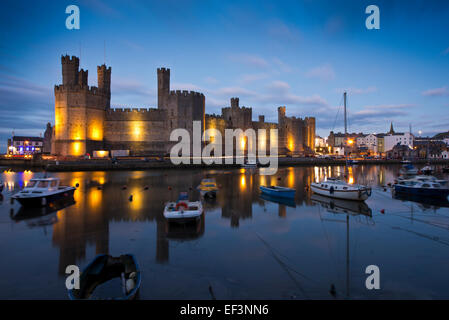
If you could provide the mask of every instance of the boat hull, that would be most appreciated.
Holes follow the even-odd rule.
[[[72,187],[68,187],[63,190],[47,195],[38,196],[24,197],[17,197],[13,196],[12,198],[20,203],[23,207],[41,207],[46,206],[56,201],[72,198],[76,189]]]
[[[369,195],[366,192],[357,190],[336,190],[334,189],[332,193],[330,189],[322,188],[312,183],[311,188],[314,193],[332,198],[347,200],[359,201],[363,201],[367,199],[368,199]]]
[[[82,300],[89,299],[94,290],[101,284],[119,276],[120,275],[112,276],[112,277],[108,274],[107,270],[103,270],[103,266],[105,266],[105,260],[112,256],[104,254],[98,254],[86,267],[81,274],[80,281],[81,285],[79,290],[73,289],[68,290],[68,295],[70,300]],[[141,274],[139,265],[134,255],[130,254],[121,255],[126,257],[133,262],[127,265],[132,266],[136,275],[134,288],[124,296],[111,298],[115,300],[133,300],[137,298],[140,292],[141,280]],[[96,277],[90,280],[88,277]]]
[[[295,194],[295,190],[291,189],[283,190],[269,188],[262,186],[260,186],[260,188],[261,192],[265,194],[273,197],[288,198],[294,198]]]
[[[411,187],[398,185],[394,185],[394,189],[395,193],[413,195],[415,196],[426,197],[438,198],[445,199],[449,196],[449,189],[441,189],[421,188]]]

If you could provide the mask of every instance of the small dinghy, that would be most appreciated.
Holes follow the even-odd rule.
[[[80,279],[80,289],[72,289],[67,292],[71,300],[90,299],[121,300],[130,300],[135,299],[138,295],[141,284],[141,273],[136,258],[131,254],[126,254],[119,257],[113,257],[109,255],[101,254],[96,257],[84,270],[81,274]],[[115,289],[107,284],[115,285]]]
[[[61,199],[73,197],[73,195],[76,187],[62,186],[59,185],[60,181],[58,178],[34,178],[36,179],[31,179],[25,188],[12,196],[12,199],[17,200],[22,206],[37,207],[44,206],[48,205],[53,202]]]
[[[168,221],[177,222],[185,222],[200,218],[203,212],[202,202],[198,201],[194,201],[196,202],[189,201],[187,192],[181,192],[177,201],[175,202],[168,202],[165,206],[163,215]]]
[[[312,191],[317,194],[334,198],[349,200],[363,201],[367,199],[371,196],[371,188],[362,185],[350,184],[338,179],[332,178],[327,178],[327,180],[324,180],[318,183],[312,183],[311,186]]]
[[[260,186],[260,188],[261,192],[270,196],[280,197],[285,198],[294,198],[295,194],[295,189],[277,186]]]
[[[202,179],[201,183],[200,184],[197,188],[200,192],[201,196],[206,197],[215,198],[218,188],[215,179]]]

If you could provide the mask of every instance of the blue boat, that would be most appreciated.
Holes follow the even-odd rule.
[[[295,194],[295,189],[277,186],[260,186],[260,189],[262,193],[272,196],[286,198],[294,198]]]
[[[445,186],[438,182],[430,180],[424,181],[416,179],[411,179],[409,180],[400,180],[398,183],[394,184],[394,189],[395,193],[402,194],[412,195],[422,197],[422,198],[426,197],[446,199],[449,195],[449,189]]]
[[[294,198],[289,198],[274,196],[263,193],[260,195],[261,199],[271,202],[291,207],[296,207],[296,204]]]
[[[79,289],[70,289],[68,292],[69,299],[73,300],[96,299],[131,300],[137,298],[141,284],[141,272],[135,256],[131,254],[125,254],[118,257],[114,257],[105,254],[101,254],[96,256],[92,262],[85,268],[80,277],[80,285]],[[100,286],[107,289],[106,297],[99,297],[97,291]],[[114,279],[121,280],[122,286],[118,285]],[[115,290],[106,284],[115,284]]]

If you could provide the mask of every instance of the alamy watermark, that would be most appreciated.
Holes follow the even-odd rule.
[[[380,11],[378,6],[374,5],[370,5],[366,7],[365,12],[365,13],[370,15],[365,19],[365,25],[368,30],[376,29],[380,29]]]
[[[276,173],[278,168],[278,129],[270,129],[268,140],[267,129],[257,129],[257,135],[255,130],[250,128],[244,131],[241,129],[224,129],[224,145],[222,135],[219,130],[211,128],[206,130],[202,134],[202,126],[201,121],[193,121],[192,139],[188,130],[181,128],[173,130],[170,135],[170,141],[179,142],[171,148],[170,155],[171,162],[176,165],[183,164],[199,164],[204,163],[208,165],[213,164],[232,164],[234,163],[234,158],[237,164],[244,164],[246,149],[247,155],[248,163],[258,163],[262,165],[268,165],[266,174],[271,175]],[[210,142],[202,148],[202,142]],[[269,154],[267,154],[267,145],[269,142]],[[223,157],[223,144],[225,149]],[[234,155],[234,150],[236,150],[235,158]]]
[[[79,30],[80,28],[80,10],[78,6],[76,5],[70,5],[66,7],[65,14],[70,14],[66,19],[66,23],[65,21],[66,28],[70,30],[74,29]]]

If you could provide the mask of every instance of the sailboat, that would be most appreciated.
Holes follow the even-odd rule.
[[[367,186],[354,184],[338,179],[334,178],[325,178],[319,182],[315,182],[311,183],[311,188],[314,193],[333,198],[349,200],[363,201],[367,199],[371,196],[371,188]],[[345,146],[346,148],[348,144],[350,145],[355,142],[353,140],[347,139],[347,123],[346,100],[347,93],[344,91],[344,115],[345,135],[346,139]],[[349,165],[353,164],[354,160],[347,159],[345,164]],[[352,161],[349,164],[348,161]]]

